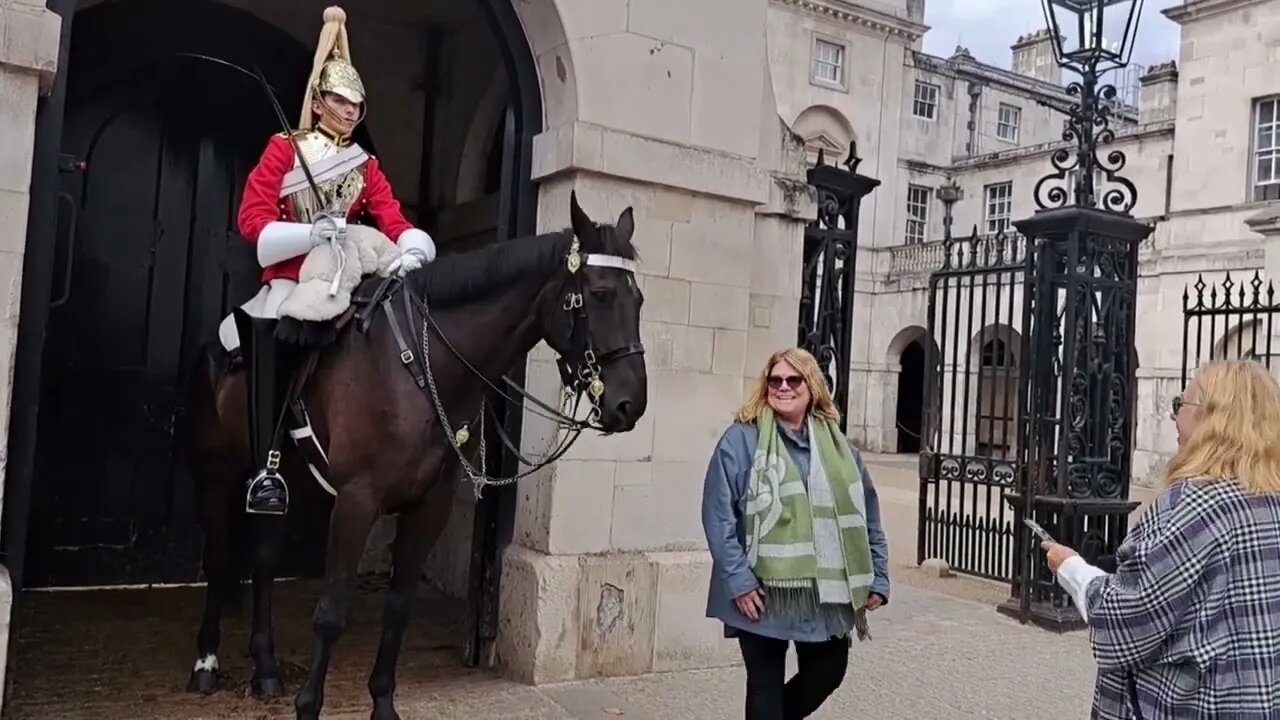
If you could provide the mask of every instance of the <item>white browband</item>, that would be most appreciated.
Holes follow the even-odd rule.
[[[619,269],[635,274],[638,269],[638,262],[614,255],[592,254],[585,255],[585,264],[589,266],[606,267]]]

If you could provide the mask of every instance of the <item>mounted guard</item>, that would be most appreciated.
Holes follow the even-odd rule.
[[[377,160],[352,141],[352,134],[367,115],[365,89],[351,57],[343,9],[331,6],[324,11],[324,20],[297,130],[272,136],[259,162],[247,178],[238,217],[239,231],[255,247],[262,273],[262,289],[222,323],[218,334],[228,351],[240,347],[248,378],[250,447],[259,471],[247,481],[246,512],[261,514],[285,514],[288,506],[289,489],[278,471],[281,456],[278,448],[293,367],[290,348],[276,339],[277,319],[327,320],[347,306],[352,288],[366,272],[403,275],[435,259],[436,249],[431,237],[406,219]],[[373,233],[353,221],[365,212],[381,233]]]

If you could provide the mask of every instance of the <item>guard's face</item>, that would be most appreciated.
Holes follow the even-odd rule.
[[[347,98],[333,92],[324,92],[320,97],[312,99],[312,111],[320,118],[320,122],[331,130],[343,135],[351,133],[361,119],[362,104],[353,102]]]

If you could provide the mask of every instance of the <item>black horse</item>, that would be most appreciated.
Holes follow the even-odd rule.
[[[473,450],[477,442],[461,431],[482,413],[484,392],[502,385],[503,374],[542,340],[558,353],[566,385],[591,400],[593,426],[607,433],[633,430],[647,406],[647,379],[638,319],[643,297],[635,282],[634,220],[631,207],[622,212],[614,226],[595,224],[572,197],[570,230],[511,240],[469,252],[445,255],[396,284],[370,277],[356,291],[352,309],[337,322],[336,340],[311,355],[302,373],[300,398],[328,465],[324,477],[336,492],[330,520],[324,586],[313,616],[315,647],[308,679],[295,698],[297,718],[319,718],[331,649],[343,632],[360,559],[371,527],[382,514],[399,515],[393,550],[393,575],[385,602],[380,644],[368,685],[375,719],[398,718],[393,701],[397,659],[425,560],[447,521],[465,450]],[[191,385],[183,446],[196,486],[205,538],[206,603],[189,690],[206,693],[216,692],[220,618],[224,604],[239,586],[235,547],[243,528],[251,545],[253,610],[250,650],[254,660],[253,693],[261,698],[282,695],[272,628],[272,585],[284,524],[282,517],[244,513],[245,482],[254,469],[249,448],[244,374],[219,345],[208,346]],[[286,442],[284,467],[292,487],[311,480],[297,450]]]

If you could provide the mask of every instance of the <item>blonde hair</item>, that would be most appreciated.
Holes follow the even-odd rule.
[[[810,395],[809,413],[815,417],[838,422],[840,417],[818,363],[812,354],[801,348],[790,348],[776,351],[769,357],[756,381],[750,397],[736,414],[737,421],[753,424],[768,405],[768,392],[767,379],[773,368],[780,362],[785,362],[795,369],[804,380]]]
[[[1219,479],[1234,478],[1248,491],[1262,493],[1280,492],[1280,386],[1263,365],[1254,361],[1215,361],[1203,367],[1191,383],[1197,389],[1196,405],[1188,408],[1199,413],[1197,426],[1166,468],[1166,482],[1197,478]]]

